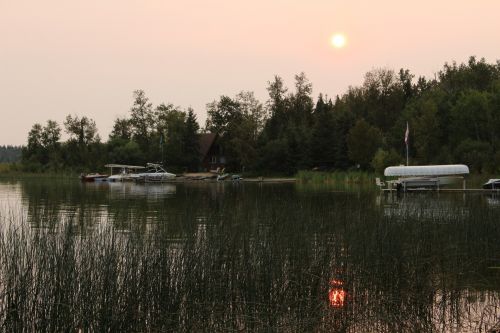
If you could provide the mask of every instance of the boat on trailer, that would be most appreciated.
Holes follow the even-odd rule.
[[[466,165],[460,164],[454,164],[452,165],[435,165],[413,166],[392,166],[385,169],[384,174],[387,177],[400,177],[396,180],[387,182],[390,188],[394,187],[399,190],[416,189],[439,189],[440,187],[452,184],[462,180],[465,189],[465,175],[469,174],[469,169]]]
[[[156,163],[147,163],[147,171],[145,172],[134,174],[130,177],[137,182],[152,183],[165,182],[170,180],[175,179],[176,175],[172,173],[167,172],[160,164]]]

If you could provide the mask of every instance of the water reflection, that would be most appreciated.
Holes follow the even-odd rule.
[[[293,185],[223,184],[115,184],[83,185],[77,182],[22,181],[0,188],[20,194],[21,204],[28,212],[28,220],[35,228],[50,229],[63,222],[74,224],[77,230],[86,230],[92,237],[78,239],[80,251],[67,269],[80,284],[75,290],[69,284],[70,299],[78,299],[92,309],[85,313],[104,311],[89,295],[98,300],[102,292],[108,299],[109,328],[140,331],[226,331],[230,330],[263,331],[424,332],[482,332],[494,325],[500,313],[500,257],[500,229],[496,209],[489,202],[490,197],[434,194],[385,197],[374,192],[318,190],[303,191]],[[103,224],[111,226],[125,244],[113,245],[96,227]],[[135,327],[119,326],[132,323],[126,318],[133,318]],[[80,294],[86,282],[89,294]],[[112,281],[100,290],[102,282]]]
[[[500,208],[500,194],[495,193],[488,196],[486,200],[487,200],[488,205],[492,208]]]
[[[470,212],[467,206],[465,198],[458,194],[420,193],[388,194],[381,193],[376,198],[376,204],[382,208],[385,216],[390,217],[403,217],[408,215],[419,219],[440,220],[451,220],[464,219],[468,217]]]
[[[176,184],[139,184],[131,182],[115,182],[113,183],[108,183],[109,191],[109,199],[112,200],[137,199],[145,199],[149,201],[158,201],[158,200],[174,196],[176,192]]]

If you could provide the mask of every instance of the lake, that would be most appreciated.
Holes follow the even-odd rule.
[[[230,183],[145,184],[123,183],[81,183],[77,180],[27,179],[0,179],[0,326],[7,331],[137,331],[224,332],[231,331],[328,332],[485,332],[500,320],[500,197],[482,194],[432,193],[389,195],[353,185],[343,188],[302,184]]]

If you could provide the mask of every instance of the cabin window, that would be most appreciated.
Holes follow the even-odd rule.
[[[214,154],[212,157],[211,155],[211,162],[212,164],[216,164],[217,162],[217,158]]]

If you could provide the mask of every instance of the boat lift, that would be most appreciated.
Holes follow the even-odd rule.
[[[389,177],[400,177],[399,179],[386,182],[388,187],[384,190],[393,191],[395,186],[397,190],[402,190],[405,192],[409,189],[434,188],[439,191],[440,186],[449,184],[461,179],[463,184],[463,190],[466,190],[466,181],[465,176],[469,174],[469,169],[466,165],[460,164],[454,164],[452,165],[435,165],[413,166],[393,166],[387,167],[384,171],[384,176]]]

